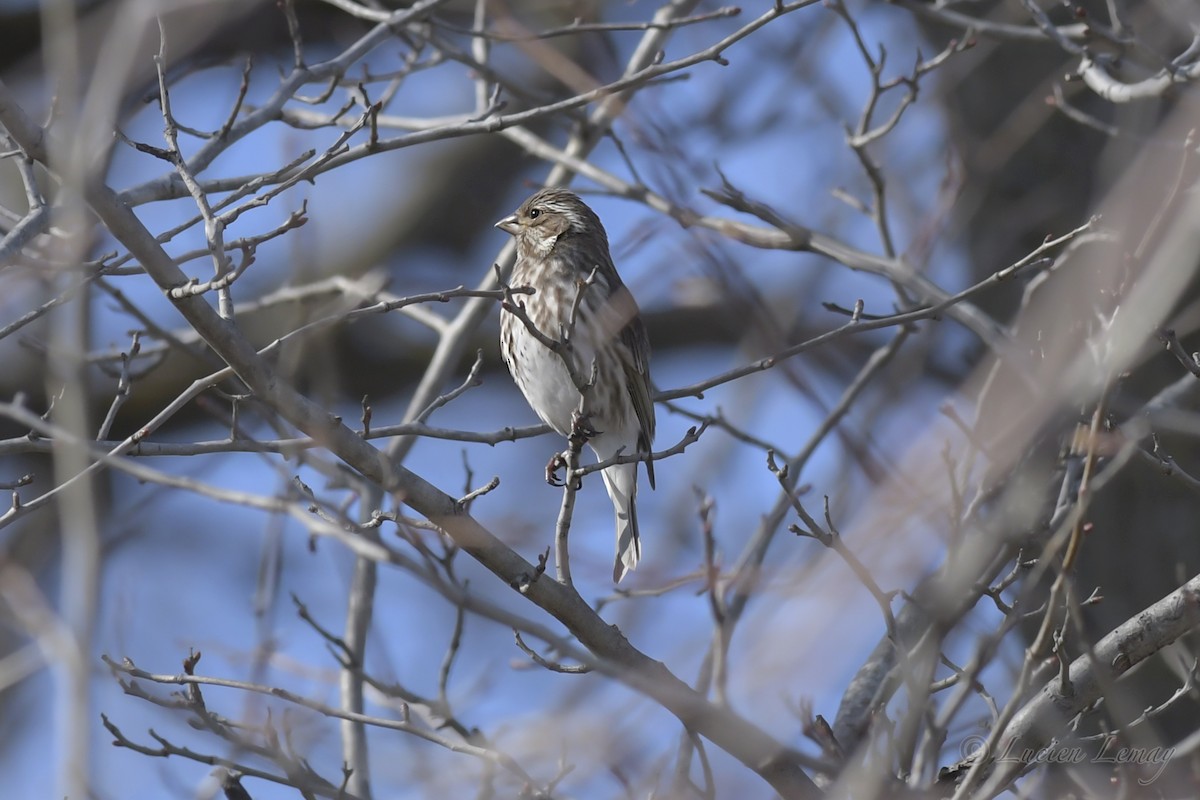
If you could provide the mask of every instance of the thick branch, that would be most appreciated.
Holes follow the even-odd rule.
[[[1200,574],[1164,598],[1120,625],[1101,640],[1094,648],[1095,661],[1086,655],[1076,659],[1069,668],[1069,696],[1063,694],[1059,677],[1052,678],[1012,719],[999,740],[998,752],[1008,754],[1036,752],[1048,744],[1072,717],[1084,711],[1101,698],[1105,684],[1124,674],[1188,632],[1200,627]],[[978,796],[991,797],[1003,791],[1029,764],[1025,759],[1014,757],[999,760]]]

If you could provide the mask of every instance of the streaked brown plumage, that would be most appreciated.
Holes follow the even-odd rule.
[[[578,288],[596,270],[594,282],[584,290],[572,337],[577,373],[589,377],[594,359],[599,373],[588,400],[589,421],[596,432],[587,442],[599,460],[651,451],[655,422],[649,375],[649,342],[636,303],[617,273],[610,255],[606,233],[597,215],[575,194],[561,189],[545,189],[531,196],[512,214],[495,225],[516,237],[518,254],[510,284],[533,287],[535,294],[519,296],[530,319],[540,332],[555,340],[568,328]],[[501,353],[515,381],[537,415],[561,435],[569,437],[580,394],[560,356],[541,343],[515,314],[501,314]],[[615,510],[617,542],[613,578],[617,582],[639,562],[641,551],[636,511],[637,463],[612,465],[601,473]],[[651,488],[655,487],[652,462],[645,461]]]

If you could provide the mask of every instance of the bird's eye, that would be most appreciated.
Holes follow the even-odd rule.
[[[541,211],[537,208],[532,208],[528,213],[529,219],[536,219],[541,215]]]

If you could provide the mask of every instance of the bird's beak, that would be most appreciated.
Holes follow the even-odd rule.
[[[495,227],[515,236],[519,231],[517,215],[514,213],[498,221],[494,226]]]

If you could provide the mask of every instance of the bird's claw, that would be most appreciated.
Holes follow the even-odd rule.
[[[546,482],[552,486],[560,488],[566,486],[566,477],[560,478],[557,473],[561,469],[565,469],[569,466],[565,453],[556,453],[551,457],[546,466]],[[573,488],[578,491],[582,486],[582,477],[576,477]]]
[[[589,416],[575,411],[572,416],[572,424],[570,436],[571,440],[577,441],[580,447],[589,440],[598,436],[601,432],[596,430],[592,424]]]
[[[565,484],[565,479],[559,477],[557,473],[561,469],[565,469],[567,465],[566,459],[562,453],[555,453],[550,459],[547,464],[545,474],[547,483],[552,486],[557,487],[563,487]]]

